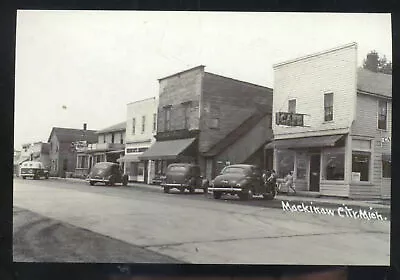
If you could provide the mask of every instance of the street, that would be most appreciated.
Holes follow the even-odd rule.
[[[133,185],[126,187],[107,187],[100,185],[93,186],[83,183],[72,183],[57,179],[41,180],[24,180],[16,178],[14,182],[14,261],[81,262],[161,262],[168,263],[185,262],[189,263],[258,264],[388,265],[390,257],[390,221],[357,219],[328,215],[285,211],[276,207],[278,201],[235,202],[222,200],[218,201],[200,194],[164,194],[159,187],[137,187]]]

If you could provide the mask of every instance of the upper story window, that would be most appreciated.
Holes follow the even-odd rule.
[[[381,129],[386,130],[387,128],[387,102],[383,100],[379,100],[378,105],[378,129]]]
[[[184,116],[184,128],[187,129],[189,128],[189,117],[190,107],[190,103],[188,102],[183,104]]]
[[[328,93],[324,94],[324,121],[332,121],[333,119],[333,93]]]
[[[132,120],[132,133],[134,136],[135,132],[136,124],[136,120],[134,117]]]
[[[169,107],[165,107],[164,110],[165,118],[165,122],[164,120],[165,128],[164,126],[165,131],[167,131],[171,129],[171,119],[170,121],[171,115],[171,106],[167,106]]]
[[[157,131],[156,130],[157,118],[157,114],[153,114],[153,132]]]
[[[145,116],[142,116],[142,128],[141,133],[143,134],[145,132],[145,128],[146,118]]]
[[[288,103],[288,112],[291,113],[296,113],[296,99],[291,99],[293,100],[289,100]]]

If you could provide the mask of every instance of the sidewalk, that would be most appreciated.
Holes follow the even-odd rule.
[[[355,200],[346,198],[334,197],[325,197],[318,194],[300,191],[298,191],[295,196],[292,194],[288,195],[285,193],[278,194],[275,198],[275,200],[280,201],[286,201],[299,203],[312,203],[310,202],[316,203],[320,205],[325,205],[334,207],[338,207],[344,205],[350,207],[362,207],[367,208],[371,207],[377,209],[384,209],[390,212],[390,208],[391,208],[389,200],[375,200],[371,201],[359,200]],[[137,182],[130,182],[127,187],[138,187],[149,188],[155,190],[159,189],[162,193],[162,188],[158,185],[151,185],[143,183]],[[73,183],[87,183],[84,179],[72,178],[68,178],[50,177],[50,179],[61,180],[67,181]]]

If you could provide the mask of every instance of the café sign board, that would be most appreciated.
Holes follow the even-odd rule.
[[[293,126],[304,126],[304,114],[293,113],[283,112],[277,112],[276,115],[276,125]]]

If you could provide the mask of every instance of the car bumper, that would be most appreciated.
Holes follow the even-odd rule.
[[[34,177],[35,175],[36,174],[28,173],[21,173],[20,176],[27,177]]]
[[[162,186],[173,187],[188,187],[188,185],[186,184],[168,183],[164,183],[163,185],[162,183]]]
[[[109,181],[110,180],[102,179],[86,179],[87,182],[99,182],[108,183]]]
[[[208,190],[211,191],[219,191],[223,192],[230,193],[242,192],[243,190],[243,188],[237,187],[209,187]]]

